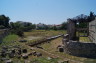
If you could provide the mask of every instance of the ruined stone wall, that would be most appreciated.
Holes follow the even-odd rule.
[[[92,57],[92,58],[96,57],[96,44],[94,43],[86,43],[75,41],[70,40],[68,41],[65,37],[62,42],[63,42],[64,48],[64,52],[71,55],[83,57]]]
[[[9,34],[9,29],[1,29],[0,32],[0,43],[1,43],[3,38],[7,35]]]
[[[67,32],[69,35],[69,39],[72,40],[75,36],[76,38],[76,30],[75,23],[74,22],[69,20],[68,23],[67,28]]]
[[[96,17],[95,20],[91,21],[89,24],[89,37],[92,41],[92,42],[96,43]]]

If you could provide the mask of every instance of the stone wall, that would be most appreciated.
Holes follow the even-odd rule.
[[[9,29],[1,29],[0,32],[0,43],[1,43],[3,38],[7,35],[9,34]]]
[[[75,23],[73,21],[67,20],[68,21],[67,28],[67,33],[69,34],[69,38],[70,40],[74,39],[75,36],[76,38],[76,30]]]
[[[65,37],[62,42],[63,42],[64,48],[64,52],[68,54],[81,57],[85,57],[94,58],[95,57],[96,59],[96,44],[94,43],[86,43],[75,41],[70,40],[68,41]]]
[[[90,22],[89,23],[89,37],[92,41],[92,42],[96,43],[96,17],[95,20],[94,20]]]

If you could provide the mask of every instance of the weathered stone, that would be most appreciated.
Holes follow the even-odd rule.
[[[21,53],[21,49],[19,49],[18,52],[19,56]]]
[[[11,52],[11,53],[15,53],[15,49],[14,48]]]
[[[34,48],[30,48],[30,50],[34,50]]]
[[[46,59],[50,60],[53,58],[49,57]]]
[[[12,58],[14,57],[14,53],[9,53],[9,57]]]
[[[64,52],[64,48],[62,47],[58,47],[59,51],[60,52]]]
[[[10,63],[14,62],[10,59],[11,60],[6,60],[5,63]]]
[[[27,54],[30,55],[28,56],[32,55],[32,52],[31,52]]]
[[[64,45],[64,52],[68,54],[74,55],[75,56],[88,57],[92,58],[96,57],[96,44],[94,43],[85,43],[73,41],[71,41],[67,43]]]
[[[1,53],[1,54],[2,57],[6,57],[7,54],[5,53]]]
[[[39,46],[35,46],[38,48],[43,49],[43,47]]]
[[[21,55],[17,55],[18,60],[20,57],[21,59]]]
[[[2,46],[2,49],[8,49],[8,47],[6,46]]]
[[[7,58],[1,58],[0,60],[2,61],[9,60]]]
[[[19,42],[27,42],[27,40],[19,40]]]
[[[25,60],[26,59],[28,58],[28,54],[22,54],[22,56]]]
[[[40,53],[36,53],[37,57],[42,56],[42,54]]]
[[[36,55],[36,51],[34,51],[32,52],[35,57]]]
[[[69,63],[69,61],[58,61],[58,63]]]
[[[61,47],[63,45],[58,45],[57,48]]]
[[[27,49],[23,49],[22,51],[23,53],[27,53]]]

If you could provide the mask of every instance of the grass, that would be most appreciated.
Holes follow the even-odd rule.
[[[87,43],[92,41],[87,37],[80,37],[80,42],[87,42]]]
[[[38,39],[28,40],[27,44],[29,44],[33,42],[35,42],[39,40],[41,40],[48,37],[55,36],[61,34],[65,34],[67,32],[64,30],[56,30],[58,31],[52,30],[33,30],[30,32],[24,32],[25,38],[25,39],[30,36],[37,37],[37,38]],[[38,38],[39,37],[41,38]]]
[[[8,42],[17,40],[19,38],[18,35],[13,34],[11,35],[6,36],[3,40],[3,42]]]
[[[54,30],[33,30],[30,32],[24,32],[25,37],[30,36],[34,36],[47,37],[52,36],[60,34],[63,34],[67,32],[63,30],[56,31]]]
[[[56,62],[60,60],[59,59],[62,60],[62,61],[65,60],[70,59],[70,62],[71,60],[78,61],[82,61],[80,62],[85,61],[86,61],[86,62],[90,60],[91,61],[89,58],[88,60],[85,58],[77,57],[73,56],[63,53],[58,52],[58,49],[56,49],[58,45],[61,45],[62,43],[62,37],[58,38],[54,40],[50,41],[50,43],[46,43],[39,45],[44,48],[43,50],[41,49],[36,48],[35,51],[38,52],[42,53],[43,57],[41,58],[42,57],[37,58],[36,56],[28,56],[30,57],[26,60],[30,60],[31,62],[32,63],[32,62],[39,63],[58,63]],[[27,43],[38,41],[36,40],[41,40],[43,38],[52,36],[60,34],[64,34],[67,32],[63,30],[56,31],[52,30],[46,30],[48,31],[44,30],[33,30],[30,32],[24,32],[25,36],[25,38],[31,36],[36,37],[40,37],[42,38],[37,38],[32,40],[28,40],[28,42]],[[23,48],[24,48],[28,49],[28,52],[32,52],[34,50],[30,50],[31,47],[27,46],[29,45],[26,45],[26,43],[23,43],[18,42],[19,39],[23,39],[21,38],[16,35],[9,35],[7,36],[3,39],[3,43],[0,45],[19,45]],[[16,63],[17,60],[18,62],[19,63],[24,63],[24,59],[20,58],[22,59],[13,58],[14,62],[15,63]],[[89,41],[88,37],[80,37],[81,42],[82,41],[84,41],[88,42]],[[48,60],[47,57],[54,57],[55,54],[55,58],[57,55],[58,57],[57,56],[58,59],[52,59]],[[76,62],[75,62],[72,61],[72,62],[69,63],[78,63]],[[17,41],[15,43],[12,41]],[[44,50],[46,51],[43,51]],[[49,54],[50,53],[52,54]]]
[[[34,59],[30,62],[33,63],[58,63],[58,59],[53,59],[41,58],[38,58]]]
[[[19,38],[19,36],[14,34],[10,35],[9,35],[4,38],[3,39],[1,45],[9,45],[13,43],[13,42],[18,40]]]

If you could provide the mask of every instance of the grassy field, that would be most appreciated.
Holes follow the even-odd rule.
[[[28,57],[28,59],[24,60],[26,59],[21,58],[19,59],[15,57],[16,58],[12,58],[12,59],[14,62],[12,63],[25,63],[23,62],[27,60],[32,62],[29,63],[35,62],[36,63],[57,63],[59,61],[64,61],[68,60],[69,62],[70,63],[85,63],[90,62],[90,63],[94,62],[92,63],[96,62],[96,60],[92,59],[84,58],[73,56],[60,52],[58,52],[57,46],[60,45],[62,45],[62,37],[56,39],[51,41],[48,43],[46,43],[38,45],[39,46],[40,46],[44,49],[42,49],[35,47],[31,47],[26,44],[33,42],[37,40],[42,40],[40,39],[45,38],[53,36],[60,34],[64,34],[67,32],[63,30],[56,31],[52,30],[46,30],[48,31],[44,30],[33,30],[29,32],[24,32],[25,37],[23,38],[18,37],[20,36],[14,35],[10,35],[6,36],[3,40],[3,42],[4,43],[0,44],[0,47],[5,46],[3,45],[12,46],[18,45],[23,49],[24,48],[28,50],[28,52],[30,52],[34,51],[42,53],[42,57],[38,57],[34,56],[33,55]],[[80,37],[80,41],[84,41],[88,42],[89,41],[88,37]],[[26,39],[27,41],[26,43],[22,43],[18,41],[22,39]],[[49,57],[52,59],[48,60],[48,58]],[[29,50],[32,48],[33,48],[33,50]]]
[[[23,33],[25,34],[25,37],[30,36],[38,36],[45,37],[54,36],[60,34],[65,34],[67,32],[63,30],[58,30],[60,31],[56,30],[58,31],[52,30],[32,30],[31,32],[27,32]]]
[[[80,37],[80,42],[86,42],[87,43],[92,41],[87,37]]]
[[[54,30],[50,30],[49,32],[48,30],[46,31],[46,30],[32,30],[31,32],[24,32],[24,38],[22,38],[16,35],[9,35],[7,36],[3,39],[3,42],[0,44],[0,50],[3,50],[1,49],[2,46],[10,46],[11,48],[10,49],[12,49],[13,48],[14,49],[14,46],[19,46],[21,49],[27,49],[28,52],[37,51],[37,52],[41,52],[39,50],[38,51],[34,49],[34,50],[30,50],[31,47],[28,46],[28,45],[26,45],[26,43],[21,43],[21,42],[19,42],[19,40],[26,39],[28,44],[28,42],[31,42],[36,40],[39,40],[46,37],[54,36],[54,35],[62,34],[67,32],[64,31],[63,30],[60,30],[60,31],[54,31]],[[26,60],[35,61],[35,60],[38,60],[39,63],[41,62],[42,63],[43,62],[43,63],[56,63],[55,59],[47,60],[47,55],[41,56],[44,57],[44,58],[40,58],[39,59],[36,56],[33,56],[33,55],[32,56],[29,56],[29,58]],[[24,63],[25,60],[23,58],[18,59],[18,58],[15,57],[15,58],[12,58],[13,61],[13,63]],[[28,40],[28,38],[32,39],[32,40]],[[9,57],[6,57],[8,59]],[[0,63],[3,63],[2,61]],[[33,60],[33,59],[35,59]],[[44,54],[45,54],[45,53]],[[0,57],[1,58],[1,57]],[[46,58],[46,59],[45,58]]]

